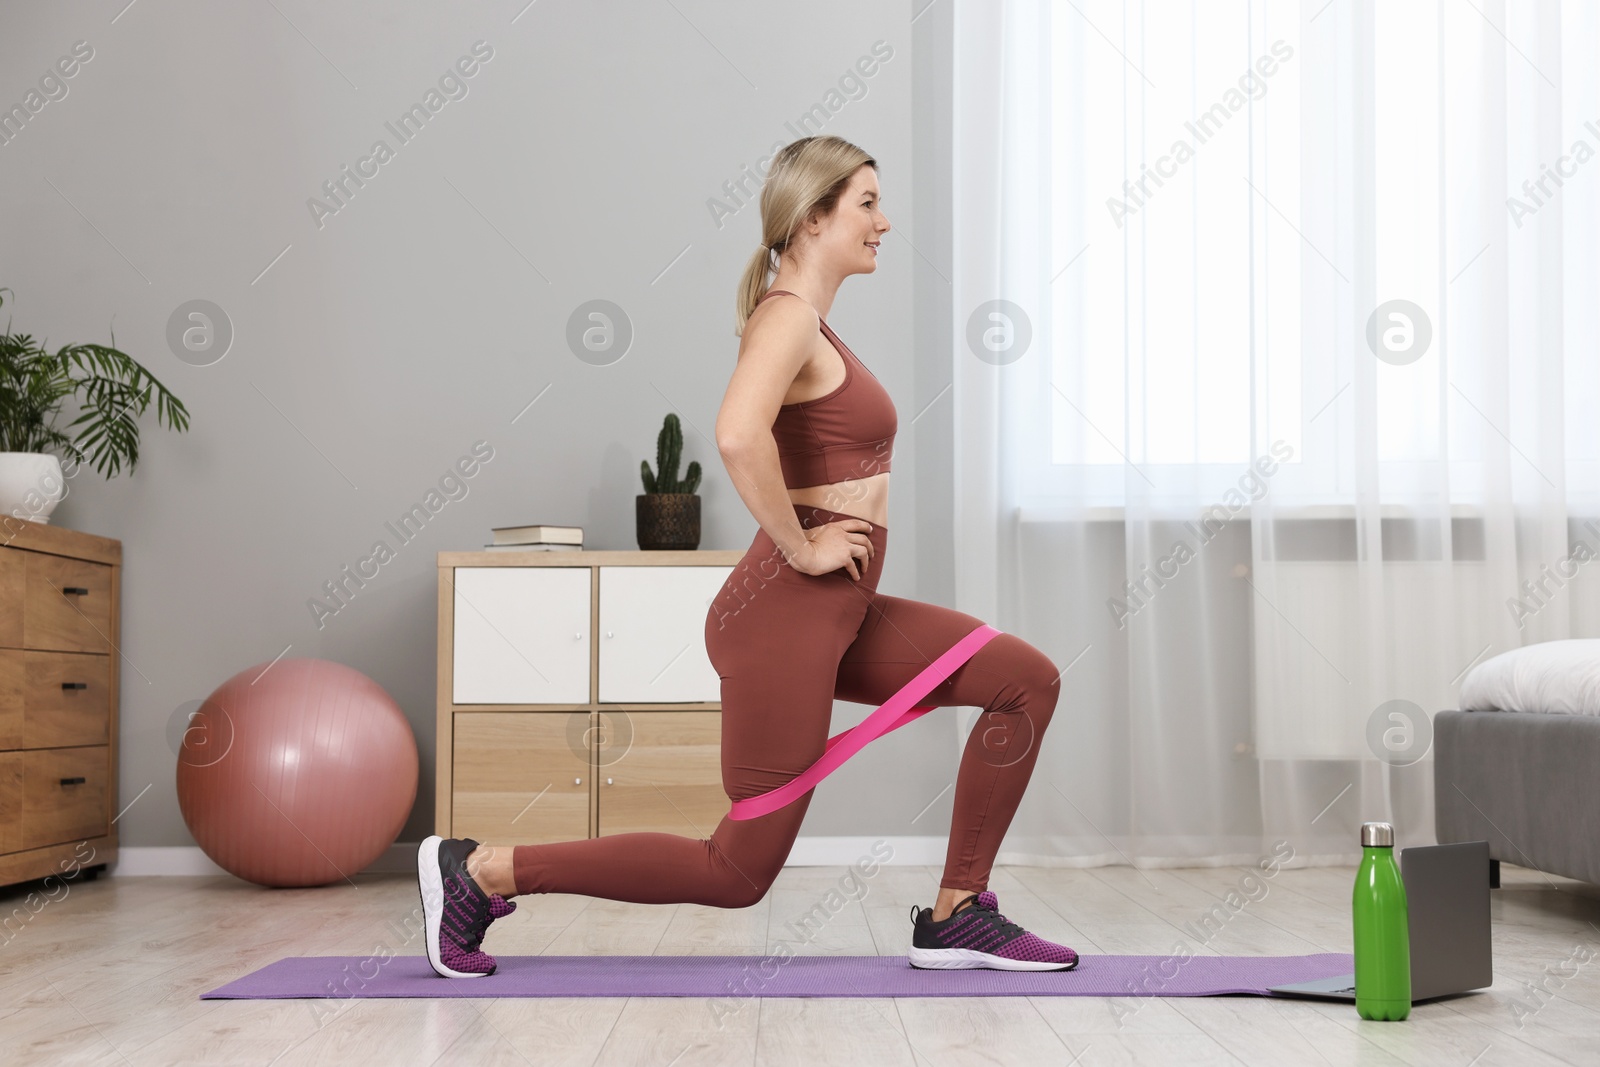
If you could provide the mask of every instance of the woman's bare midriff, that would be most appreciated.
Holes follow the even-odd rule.
[[[863,518],[877,526],[887,527],[887,507],[889,472],[883,472],[869,477],[813,486],[787,489],[793,503],[819,507],[833,512]]]

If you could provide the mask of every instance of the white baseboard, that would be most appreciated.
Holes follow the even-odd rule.
[[[169,847],[137,847],[119,846],[117,861],[110,866],[107,873],[114,876],[192,876],[226,874],[224,870],[214,863],[197,846]]]
[[[943,837],[802,837],[797,838],[786,866],[848,866],[861,859],[892,864],[943,864],[948,840]],[[227,874],[196,846],[164,847],[125,846],[120,848],[117,862],[107,872],[115,876],[198,876]],[[369,873],[411,873],[414,869],[417,842],[397,842],[364,870]],[[885,842],[893,848],[892,859],[882,860],[883,844],[873,851],[874,842]]]
[[[894,865],[944,866],[949,838],[942,836],[883,836],[798,836],[784,866],[805,867],[846,867],[861,861]],[[108,873],[118,876],[196,876],[226,874],[196,846],[179,847],[123,847]],[[1043,856],[1023,854],[1002,849],[995,859],[996,866],[1082,867],[1115,864],[1115,856]],[[413,873],[417,842],[397,842],[366,868],[365,873]],[[1214,861],[1196,860],[1150,863],[1145,866],[1181,866],[1252,865],[1256,858],[1242,855]],[[1301,857],[1291,866],[1354,865],[1360,857],[1353,855]]]
[[[198,846],[156,847],[123,846],[119,848],[118,860],[109,868],[108,873],[115,876],[199,876],[228,874],[208,857]],[[396,843],[364,870],[376,873],[407,873],[414,870],[417,843]]]
[[[944,865],[948,844],[948,836],[801,836],[797,838],[784,866],[848,866],[864,859],[868,864],[905,865]]]

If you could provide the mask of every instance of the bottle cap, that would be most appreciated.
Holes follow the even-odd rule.
[[[1375,821],[1362,823],[1361,832],[1361,843],[1363,847],[1393,847],[1394,839],[1394,828],[1389,822]]]

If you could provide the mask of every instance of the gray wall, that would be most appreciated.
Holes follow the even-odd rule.
[[[52,521],[124,543],[121,804],[149,789],[121,821],[126,846],[191,844],[176,804],[169,723],[231,674],[286,653],[342,661],[377,679],[408,712],[425,769],[405,841],[431,830],[435,653],[435,552],[480,546],[490,526],[532,520],[584,525],[589,548],[633,549],[633,499],[663,415],[675,409],[686,423],[685,457],[705,466],[703,548],[744,548],[756,526],[728,481],[709,435],[738,347],[732,329],[734,286],[760,230],[753,201],[718,224],[706,205],[779,143],[818,131],[853,139],[879,159],[886,211],[903,239],[886,241],[877,273],[845,284],[829,321],[890,387],[902,415],[884,592],[951,602],[948,181],[949,5],[537,3],[383,4],[109,2],[91,5],[8,5],[0,10],[0,106],[18,103],[55,61],[84,39],[95,54],[0,152],[0,285],[16,290],[13,326],[58,342],[115,340],[180,395],[194,416],[190,433],[175,435],[146,420],[139,469],[110,482],[83,473]],[[805,834],[945,832],[949,794],[912,827],[909,820],[950,780],[956,756],[947,731],[907,731],[890,751],[859,755],[812,802]],[[339,613],[319,627],[306,603],[386,532],[479,439],[495,456]],[[398,142],[386,128],[480,39],[494,55],[337,213],[315,222],[306,202],[381,139]],[[576,359],[565,339],[569,314],[597,297],[622,306],[636,333],[625,358],[604,367]],[[215,301],[236,331],[227,356],[207,367],[180,361],[166,342],[168,316],[191,299]],[[881,39],[894,53],[853,90],[840,82]],[[789,125],[818,104],[843,106],[805,131]],[[860,720],[869,708],[838,704],[834,730]]]

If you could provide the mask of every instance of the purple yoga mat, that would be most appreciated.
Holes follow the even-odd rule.
[[[791,955],[787,956],[501,956],[496,974],[480,979],[446,979],[435,975],[424,956],[393,956],[379,964],[371,957],[289,957],[201,995],[201,999],[394,998],[691,997],[695,998],[790,997],[1089,996],[1199,996],[1229,994],[1268,995],[1268,987],[1337,976],[1353,971],[1353,956],[1339,952],[1294,956],[1172,956],[1084,955],[1071,971],[925,970],[911,967],[904,956]]]

